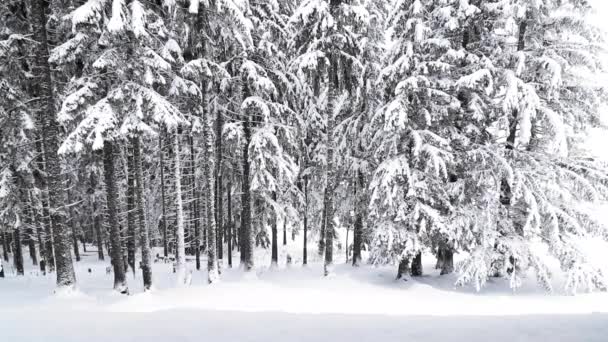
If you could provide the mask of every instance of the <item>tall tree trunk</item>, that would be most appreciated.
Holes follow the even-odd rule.
[[[144,291],[149,290],[152,286],[152,266],[150,242],[149,232],[145,212],[144,183],[140,138],[136,136],[131,140],[133,151],[133,159],[135,175],[135,193],[136,197],[135,208],[137,212],[138,219],[142,259],[141,264]]]
[[[175,133],[173,145],[175,154],[174,157],[174,164],[176,207],[177,228],[176,233],[177,246],[176,261],[177,283],[178,285],[184,285],[186,280],[185,242],[184,219],[181,183],[181,172],[180,149],[180,129],[177,129]]]
[[[47,182],[45,178],[42,174],[46,173],[45,169],[44,154],[44,148],[42,142],[42,135],[36,143],[36,148],[38,156],[36,159],[36,163],[38,167],[39,172],[41,172],[40,176],[36,178],[36,185],[41,191],[40,195],[42,207],[42,217],[40,217],[40,223],[43,227],[44,231],[42,235],[42,240],[41,249],[45,252],[40,255],[45,260],[41,265],[41,269],[44,265],[44,271],[45,273],[47,268],[49,272],[53,272],[55,268],[54,252],[53,245],[52,233],[48,203],[48,191]]]
[[[505,148],[508,150],[513,150],[515,147],[515,143],[517,134],[518,112],[517,110],[513,110],[509,129],[509,133],[506,142]],[[500,202],[504,205],[508,207],[511,205],[512,193],[511,187],[506,180],[501,180],[501,187]],[[525,18],[519,25],[518,41],[517,50],[522,52],[525,48],[525,40],[527,28],[527,23]]]
[[[78,238],[76,229],[74,225],[73,224],[72,239],[73,249],[77,263],[78,262],[81,260],[80,252],[79,251]]]
[[[98,213],[97,200],[95,199],[94,198],[93,203],[94,226],[94,227],[97,246],[98,258],[100,260],[105,260],[104,254],[103,251],[103,237],[101,228],[101,217],[99,211]]]
[[[339,88],[338,73],[337,56],[332,55],[331,59],[328,102],[326,114],[327,126],[327,138],[326,147],[327,151],[326,182],[326,186],[324,196],[325,220],[325,247],[324,270],[325,277],[331,273],[333,262],[333,257],[334,221],[334,196],[335,182],[334,149],[334,117],[335,105],[338,95]]]
[[[163,251],[164,257],[168,257],[168,247],[167,224],[166,206],[165,183],[165,178],[164,171],[165,167],[162,134],[159,134],[159,145],[160,161],[161,183],[161,198],[162,214],[161,225],[163,240]]]
[[[287,232],[286,228],[287,224],[287,217],[286,214],[283,218],[283,246],[286,246],[287,244]]]
[[[349,261],[349,250],[348,246],[349,234],[349,230],[347,226],[346,229],[345,246],[345,260],[347,264]]]
[[[31,197],[32,199],[31,195],[28,191],[28,202],[27,215],[29,226],[27,230],[28,238],[28,244],[29,252],[32,262],[34,266],[38,266],[38,260],[36,248],[35,229],[36,224],[36,220],[33,208],[34,206]]]
[[[72,199],[70,190],[67,190],[67,196],[69,208],[68,207],[69,219],[69,224],[71,232],[71,237],[72,246],[75,258],[78,263],[81,259],[78,247],[77,236],[77,229],[75,221],[76,216],[74,213]]]
[[[14,266],[16,270],[18,276],[24,276],[24,261],[22,249],[22,243],[21,238],[20,229],[15,229],[13,232],[13,244],[14,242],[13,255]]]
[[[135,264],[136,260],[136,236],[137,238],[136,221],[135,196],[135,172],[134,159],[131,150],[131,154],[128,153],[127,158],[127,236],[127,262],[134,276],[136,272]],[[162,169],[161,174],[162,176]]]
[[[222,144],[223,114],[221,110],[217,110],[216,123],[216,153],[215,176],[216,191],[215,195],[216,201],[216,214],[217,236],[218,262],[221,269],[223,262],[223,237],[224,233],[223,218],[223,193],[222,189],[223,185],[222,168],[222,161],[223,157]]]
[[[111,250],[109,251],[114,272],[114,290],[123,294],[128,294],[128,290],[121,246],[120,230],[118,220],[118,191],[116,182],[115,167],[115,155],[114,146],[112,141],[105,141],[103,149],[105,187],[106,191],[107,211],[108,223],[110,227],[110,236]]]
[[[45,1],[32,1],[31,6],[34,34],[34,38],[37,43],[34,47],[35,61],[32,71],[36,79],[37,93],[41,100],[42,112],[38,116],[45,153],[45,157],[49,196],[50,217],[53,234],[57,281],[57,287],[73,287],[76,281],[70,248],[69,233],[63,222],[63,214],[61,208],[65,200],[62,190],[60,161],[57,152],[59,145],[60,130],[55,115],[55,96],[53,92],[53,87],[49,62],[48,46],[46,26],[47,21],[46,12],[49,3]]]
[[[232,200],[231,194],[232,184],[228,182],[227,187],[227,217],[228,221],[227,226],[227,245],[228,267],[232,269],[232,247],[233,249],[232,240],[233,223],[232,210]]]
[[[352,266],[359,266],[361,261],[362,235],[363,237],[363,218],[364,204],[362,198],[362,193],[364,190],[364,181],[362,172],[358,170],[358,179],[356,189],[357,204],[355,208],[356,212],[356,217],[353,232],[353,255]]]
[[[277,225],[278,215],[275,209],[273,209],[273,214],[271,228],[271,267],[276,267],[278,263],[278,239],[277,234],[278,236]],[[272,196],[273,201],[276,202],[277,198],[276,191],[273,191]]]
[[[196,164],[194,144],[194,137],[192,132],[189,137],[190,151],[190,160],[192,184],[192,195],[193,199],[192,208],[192,212],[194,223],[194,250],[195,254],[196,270],[200,270],[201,263],[200,260],[200,243],[201,245],[200,228],[199,193],[196,182]]]
[[[213,137],[212,135],[213,129],[211,121],[211,114],[209,113],[208,102],[206,91],[206,84],[203,82],[203,87],[202,106],[202,114],[204,127],[204,131],[206,162],[204,165],[205,171],[205,178],[207,194],[207,230],[208,282],[213,283],[219,280],[217,253],[216,223],[215,219],[214,186],[213,151]]]
[[[241,265],[247,272],[254,268],[253,251],[253,243],[254,243],[252,227],[251,201],[250,184],[250,178],[249,146],[251,141],[251,124],[249,114],[245,111],[243,124],[244,140],[242,155],[242,169],[243,173],[242,178],[242,190],[241,203],[242,207],[241,220],[241,234],[240,239]],[[244,98],[248,97],[247,85],[243,85],[245,95]]]
[[[2,233],[3,251],[3,259],[7,262],[9,262],[9,246],[8,235],[7,233],[3,231]]]
[[[308,180],[307,176],[304,176],[304,191],[305,203],[303,223],[303,265],[307,265],[307,246],[308,224]]]
[[[38,264],[42,273],[46,275],[46,267],[45,258],[46,252],[44,240],[43,235],[43,226],[42,228],[43,221],[39,212],[38,208],[32,207],[33,216],[34,224],[36,227],[36,233],[39,249],[39,257]]]

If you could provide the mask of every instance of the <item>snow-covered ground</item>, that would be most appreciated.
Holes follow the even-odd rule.
[[[30,268],[25,277],[0,279],[0,341],[142,341],[241,341],[343,341],[355,339],[359,341],[540,341],[544,339],[555,341],[608,341],[608,293],[595,293],[570,296],[559,293],[545,294],[530,278],[516,294],[508,289],[508,282],[500,279],[492,280],[479,294],[471,287],[454,287],[455,275],[439,276],[432,266],[435,260],[431,256],[425,257],[425,277],[396,282],[394,268],[363,266],[356,269],[344,264],[336,264],[333,277],[322,278],[322,265],[317,261],[304,268],[295,261],[289,268],[284,263],[277,268],[259,267],[254,274],[245,274],[237,268],[223,270],[221,283],[206,285],[206,271],[193,271],[192,286],[177,288],[171,264],[154,264],[155,290],[143,294],[140,276],[129,275],[130,297],[112,293],[112,275],[105,273],[110,261],[98,262],[95,251],[89,251],[81,262],[77,263],[78,291],[70,294],[53,294],[55,275],[41,276]],[[269,265],[269,256],[265,253],[257,257],[259,265]]]

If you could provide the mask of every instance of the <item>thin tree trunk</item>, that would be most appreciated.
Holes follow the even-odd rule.
[[[509,129],[509,133],[506,142],[505,149],[509,150],[513,150],[515,148],[515,144],[517,133],[517,123],[519,114],[517,110],[513,110],[512,115],[511,121]],[[501,180],[501,189],[500,202],[504,205],[508,207],[511,205],[512,193],[511,187],[506,180]],[[525,48],[525,39],[527,28],[527,23],[525,19],[519,24],[519,29],[517,50],[522,52]]]
[[[46,12],[48,4],[46,1],[32,1],[31,6],[34,34],[34,38],[37,43],[34,47],[35,64],[32,70],[37,82],[37,93],[41,100],[42,111],[39,115],[39,129],[41,129],[42,140],[45,147],[45,157],[48,185],[51,228],[53,232],[54,252],[57,274],[57,287],[73,287],[76,282],[69,242],[69,232],[64,225],[61,207],[65,202],[61,181],[61,166],[57,152],[59,145],[60,128],[56,119],[54,106],[55,100],[51,75],[51,70],[48,60],[48,46],[46,26],[47,22]]]
[[[101,217],[99,211],[98,213],[97,200],[95,199],[94,198],[93,203],[94,226],[95,231],[97,247],[98,255],[98,259],[101,260],[105,260],[103,249],[103,237],[101,229]]]
[[[223,183],[222,170],[222,158],[223,160],[222,141],[223,117],[221,110],[217,110],[216,123],[216,153],[215,176],[216,191],[215,195],[216,201],[216,214],[217,236],[218,262],[221,269],[223,262],[223,237],[224,233],[223,218],[223,194],[222,187]]]
[[[334,131],[334,117],[335,103],[337,99],[339,87],[338,80],[338,69],[336,56],[332,56],[330,75],[328,103],[326,114],[327,126],[327,141],[326,145],[327,153],[326,186],[324,196],[325,218],[325,246],[324,269],[325,277],[331,273],[333,262],[333,257],[334,221],[334,191],[335,187],[334,144],[333,129]]]
[[[45,258],[46,252],[44,240],[43,235],[43,229],[42,224],[43,220],[41,219],[40,214],[38,208],[34,207],[32,208],[34,223],[36,227],[36,233],[39,249],[39,257],[38,264],[42,273],[46,275],[46,265]]]
[[[3,231],[2,233],[3,249],[3,257],[6,262],[9,262],[9,245],[7,233]]]
[[[194,145],[194,138],[192,132],[189,137],[190,149],[190,159],[192,183],[192,193],[193,201],[192,205],[193,209],[192,212],[194,223],[194,250],[195,254],[196,270],[200,270],[201,266],[200,257],[200,245],[201,243],[200,230],[199,194],[196,182],[196,165]]]
[[[287,224],[287,217],[285,214],[283,222],[283,246],[286,246],[287,244],[287,232],[286,228]]]
[[[121,246],[120,230],[118,220],[118,191],[116,182],[115,167],[114,143],[110,141],[105,141],[103,149],[104,167],[104,171],[106,194],[108,222],[110,229],[110,236],[111,250],[109,251],[114,272],[114,290],[122,294],[128,294],[128,290]]]
[[[135,206],[137,213],[139,224],[139,229],[142,259],[141,264],[144,291],[149,290],[152,286],[152,266],[150,242],[149,231],[145,214],[144,183],[140,138],[136,136],[132,138],[133,159],[135,174],[135,180],[136,186],[135,191],[136,199]]]
[[[213,283],[219,280],[217,253],[216,222],[215,220],[214,185],[213,153],[213,143],[211,117],[208,107],[208,101],[206,92],[203,92],[202,101],[202,112],[204,127],[204,133],[206,156],[206,163],[204,164],[205,172],[205,178],[207,194],[207,230],[208,282]],[[206,83],[202,86],[206,89]]]
[[[304,188],[305,206],[304,210],[303,229],[303,265],[307,265],[307,246],[308,224],[308,180],[306,175],[304,178]]]
[[[318,250],[319,256],[320,256],[324,257],[325,249],[325,234],[327,223],[327,208],[324,203],[322,212],[321,221],[321,227],[319,237],[318,246]]]
[[[362,235],[363,237],[363,218],[364,204],[362,200],[362,194],[361,194],[364,190],[364,181],[362,172],[358,170],[358,180],[356,188],[357,190],[356,195],[358,204],[355,208],[356,212],[356,217],[353,232],[353,245],[352,266],[359,266],[361,261]]]
[[[228,221],[227,226],[227,245],[228,267],[232,269],[232,247],[233,249],[232,240],[233,221],[232,212],[232,205],[231,194],[232,184],[228,182],[227,187],[227,217]]]
[[[68,210],[69,216],[69,224],[71,229],[72,245],[75,258],[78,263],[81,260],[79,251],[78,247],[77,236],[77,230],[75,222],[75,216],[74,212],[72,208],[72,202],[71,191],[67,189],[68,205],[70,206]]]
[[[251,204],[250,181],[249,145],[251,141],[251,125],[249,113],[244,113],[243,131],[244,133],[244,142],[242,154],[242,167],[243,171],[242,180],[242,187],[241,206],[242,204],[240,245],[241,253],[241,266],[247,271],[252,270],[254,266],[253,253],[253,238],[252,223]],[[243,87],[245,91],[245,99],[248,95],[247,87],[245,84]]]
[[[18,276],[24,276],[24,262],[22,248],[22,243],[21,238],[20,229],[15,229],[13,232],[13,241],[14,245],[13,252],[13,258],[14,266]]]
[[[159,145],[160,161],[161,183],[161,192],[162,220],[161,218],[163,241],[163,249],[164,257],[168,257],[168,247],[167,224],[166,206],[165,185],[165,181],[164,168],[165,170],[164,156],[162,134],[159,134]]]
[[[29,226],[27,230],[28,234],[28,244],[29,252],[32,262],[34,266],[38,266],[38,260],[36,248],[36,243],[34,229],[35,231],[36,220],[33,208],[33,203],[31,199],[31,195],[28,191],[28,202],[27,214]]]
[[[348,242],[349,234],[349,230],[347,226],[346,228],[345,246],[345,251],[346,263],[348,263],[349,259]]]
[[[180,142],[179,140],[180,134],[179,129],[176,130],[173,144],[174,150],[174,164],[176,207],[176,216],[177,220],[176,241],[177,245],[176,262],[177,282],[178,286],[185,284],[186,278],[185,246],[184,218],[182,197],[181,180]]]
[[[275,209],[273,210],[273,214],[271,228],[271,251],[272,249],[271,256],[271,267],[276,267],[278,263],[278,239],[277,234],[278,236],[277,225],[278,216]],[[276,203],[277,197],[276,190],[272,192],[272,198]]]
[[[134,159],[132,154],[127,153],[127,226],[127,247],[126,245],[127,253],[127,262],[135,277],[136,272],[135,263],[137,242],[136,241],[137,234],[136,227],[136,220],[135,197],[135,172]]]

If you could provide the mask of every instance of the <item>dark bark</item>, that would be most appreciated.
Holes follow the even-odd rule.
[[[422,253],[420,252],[416,254],[416,255],[412,261],[411,268],[411,275],[414,276],[422,276],[423,272],[422,265]]]
[[[283,245],[286,246],[287,244],[287,228],[286,230],[287,222],[287,218],[285,217],[283,221]],[[295,236],[295,234],[291,234],[294,236]]]
[[[36,220],[33,208],[33,204],[31,200],[31,196],[29,193],[28,195],[29,202],[27,210],[27,215],[29,226],[27,230],[28,238],[28,246],[30,257],[34,266],[38,266],[38,259],[36,249],[35,228]]]
[[[135,266],[136,260],[136,239],[137,235],[136,224],[135,195],[135,174],[133,157],[131,153],[130,155],[127,155],[127,243],[126,247],[127,251],[127,262],[133,273],[135,276],[136,270]],[[161,174],[162,176],[162,169]]]
[[[445,247],[442,252],[442,266],[440,274],[443,275],[452,273],[454,271],[453,254],[453,250],[450,248]]]
[[[77,232],[75,231],[75,227],[73,227],[72,235],[72,239],[73,249],[75,256],[77,262],[81,261],[81,258],[79,250],[78,239]]]
[[[72,204],[72,199],[70,190],[67,190],[68,203],[69,207],[68,209],[69,217],[69,221],[71,236],[72,247],[76,261],[78,262],[81,260],[79,251],[78,246],[77,233],[77,229],[75,221],[76,216],[73,209]]]
[[[167,224],[166,206],[165,187],[165,178],[164,171],[165,167],[164,158],[164,154],[162,140],[162,134],[159,134],[159,144],[160,162],[161,184],[161,197],[162,215],[161,222],[162,226],[161,227],[163,238],[163,252],[165,257],[169,256],[168,255],[168,247]]]
[[[103,237],[101,223],[101,217],[97,205],[97,201],[95,198],[93,201],[94,229],[95,231],[95,237],[97,245],[98,259],[101,260],[105,260],[103,249]]]
[[[126,278],[126,271],[124,267],[122,250],[121,246],[120,231],[118,220],[118,190],[116,182],[114,144],[112,141],[104,141],[103,154],[104,174],[106,195],[108,224],[110,228],[110,237],[111,249],[109,251],[114,272],[114,290],[124,294],[128,294],[128,290]]]
[[[327,155],[326,178],[326,186],[324,194],[325,222],[325,246],[324,269],[324,275],[328,275],[331,271],[333,263],[334,218],[334,198],[335,180],[334,151],[334,112],[335,108],[334,106],[338,96],[339,87],[338,72],[338,65],[337,56],[333,55],[330,58],[330,73],[328,103],[326,111],[327,129],[327,136],[326,145]],[[334,7],[331,12],[335,12]]]
[[[223,194],[222,187],[223,189],[222,161],[223,157],[222,144],[223,116],[221,110],[217,110],[216,121],[216,150],[215,177],[216,190],[215,194],[216,204],[216,214],[217,236],[217,244],[219,265],[222,265],[223,255],[223,237],[224,233],[223,216]]]
[[[254,242],[252,227],[251,199],[250,184],[250,173],[249,150],[249,146],[251,142],[251,130],[250,113],[244,113],[243,129],[244,135],[244,141],[242,155],[242,169],[243,173],[242,177],[241,214],[241,234],[240,238],[241,262],[242,267],[247,271],[251,270],[254,266],[253,253],[253,240]],[[244,87],[244,98],[248,97],[248,92],[246,84]]]
[[[409,260],[407,259],[403,259],[399,262],[398,267],[397,276],[396,278],[397,280],[402,279],[404,275],[406,275],[409,271]]]
[[[3,259],[7,262],[9,262],[9,244],[8,237],[6,232],[2,232],[2,239],[3,255]]]
[[[308,224],[308,179],[306,175],[303,182],[305,202],[304,214],[303,223],[303,265],[307,265],[307,246]]]
[[[518,118],[519,114],[517,110],[513,110],[509,130],[509,135],[508,135],[505,147],[508,150],[513,150],[515,147],[515,142],[517,134]],[[506,180],[502,180],[501,184],[500,203],[507,207],[511,205],[512,195],[512,191],[510,186]],[[519,29],[517,50],[522,52],[525,48],[525,37],[527,29],[527,23],[525,19],[519,24]]]
[[[364,183],[363,173],[360,171],[358,171],[358,179],[356,183],[356,188],[357,204],[355,208],[356,212],[356,217],[353,230],[353,255],[352,266],[359,266],[361,259],[361,253],[363,233],[363,222],[364,216],[365,204],[363,200],[363,193],[365,188]]]
[[[142,162],[141,153],[140,138],[136,136],[131,139],[133,154],[133,159],[135,175],[135,196],[135,207],[137,214],[139,224],[139,228],[142,259],[141,264],[143,282],[144,286],[144,290],[149,290],[152,285],[152,263],[151,256],[149,232],[145,214],[144,197],[144,182]]]
[[[278,263],[278,239],[277,235],[278,233],[277,228],[277,224],[278,216],[275,209],[273,210],[273,214],[271,226],[271,266],[276,266]],[[277,197],[276,190],[272,194],[272,198],[276,203]]]
[[[38,208],[33,207],[33,217],[36,233],[39,249],[39,257],[38,264],[40,267],[40,271],[44,274],[46,274],[46,265],[44,261],[46,253],[45,245],[43,235],[43,229],[42,224],[43,220],[41,219],[40,214]]]
[[[20,229],[15,229],[13,232],[13,258],[14,266],[18,276],[24,276],[24,261],[22,249],[22,243],[21,238]]]
[[[325,237],[327,212],[325,204],[324,204],[322,212],[321,221],[321,225],[318,244],[318,252],[320,256],[324,256],[325,248]]]
[[[64,216],[61,207],[65,201],[61,181],[61,167],[58,153],[60,128],[56,119],[54,106],[55,100],[51,75],[51,70],[48,60],[49,56],[48,49],[47,30],[46,30],[48,2],[44,1],[32,1],[31,7],[34,31],[34,39],[38,42],[34,46],[35,61],[32,70],[36,80],[37,93],[41,100],[40,106],[41,112],[38,116],[39,123],[38,127],[41,131],[42,141],[44,145],[47,177],[51,227],[53,233],[54,251],[58,287],[73,287],[76,281],[70,248],[69,232],[66,228],[63,221]]]
[[[181,128],[178,127],[175,132],[173,139],[174,157],[174,170],[175,202],[175,206],[176,210],[175,214],[176,220],[176,228],[175,232],[176,242],[176,255],[175,270],[177,274],[177,282],[178,286],[184,285],[186,280],[186,261],[185,246],[185,230],[183,206],[182,178],[181,173],[181,151],[180,142]]]
[[[38,169],[35,175],[37,187],[41,190],[42,217],[39,217],[39,221],[42,227],[39,229],[44,229],[41,235],[42,239],[41,250],[41,258],[45,260],[43,264],[45,267],[44,273],[48,267],[48,272],[53,272],[55,267],[54,253],[52,237],[52,233],[48,203],[48,192],[47,183],[44,175],[45,173],[44,148],[40,137],[36,144],[37,155],[36,162]]]
[[[435,267],[435,269],[441,269],[443,268],[444,260],[444,248],[443,248],[440,246],[437,251],[437,259]]]
[[[192,190],[192,194],[193,200],[191,204],[191,212],[193,220],[194,228],[194,238],[193,240],[195,257],[196,267],[197,270],[200,270],[201,265],[200,258],[200,223],[199,194],[196,182],[196,165],[194,145],[194,139],[193,133],[189,136],[190,152],[190,159]]]
[[[232,212],[232,198],[231,194],[232,184],[228,182],[227,189],[227,221],[228,219],[227,226],[227,249],[228,263],[228,267],[232,268],[232,247],[233,249],[232,240],[233,221]]]
[[[204,125],[205,141],[206,161],[204,165],[205,171],[205,177],[207,196],[206,207],[207,205],[207,253],[208,261],[207,265],[208,271],[208,282],[212,283],[219,280],[217,254],[217,243],[216,230],[214,194],[215,186],[214,179],[213,158],[213,143],[211,117],[208,107],[208,100],[206,92],[203,92],[202,101],[202,113]],[[204,89],[206,89],[206,85],[203,85]]]

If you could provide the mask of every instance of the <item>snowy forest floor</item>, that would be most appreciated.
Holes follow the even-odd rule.
[[[141,276],[129,275],[130,297],[112,292],[113,275],[105,273],[110,261],[97,261],[97,253],[90,249],[76,266],[78,291],[68,294],[53,294],[56,275],[39,276],[30,264],[25,277],[16,278],[11,274],[0,280],[0,341],[105,341],[267,341],[379,341],[540,341],[547,338],[556,341],[608,341],[608,293],[593,293],[570,296],[559,293],[547,294],[535,284],[534,279],[528,279],[516,293],[509,289],[507,280],[493,279],[478,293],[473,287],[454,287],[456,275],[440,276],[433,266],[435,259],[426,255],[424,264],[425,276],[405,281],[395,281],[395,267],[375,268],[367,265],[356,268],[343,264],[336,264],[333,276],[322,278],[322,265],[317,259],[305,268],[296,263],[288,267],[283,264],[274,270],[260,265],[269,265],[267,255],[259,255],[257,272],[245,275],[239,268],[223,269],[221,282],[210,286],[206,284],[206,271],[194,271],[191,286],[176,289],[171,264],[154,263],[155,290],[142,294]]]

